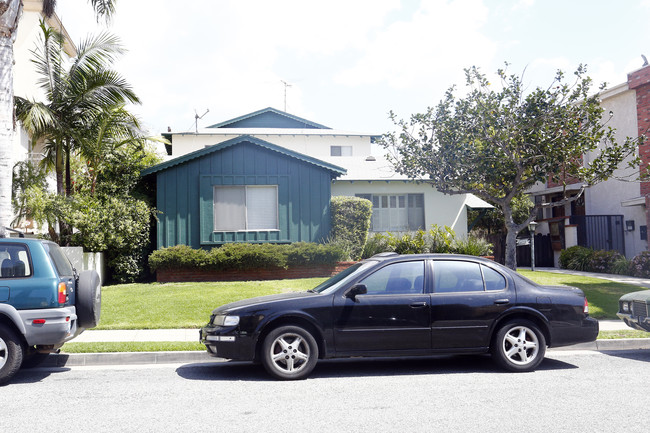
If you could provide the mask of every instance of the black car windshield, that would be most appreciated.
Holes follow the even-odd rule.
[[[329,293],[334,291],[344,284],[350,279],[353,278],[357,271],[363,270],[371,266],[376,262],[372,261],[363,261],[365,262],[360,262],[352,266],[330,278],[314,288],[311,291],[319,293]]]

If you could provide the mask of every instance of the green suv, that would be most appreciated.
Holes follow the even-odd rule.
[[[57,352],[64,343],[77,336],[85,329],[96,327],[99,320],[101,304],[101,285],[99,276],[96,271],[84,271],[78,274],[60,247],[55,243],[43,240],[20,238],[0,238],[0,384],[7,382],[22,365],[33,364],[41,360],[48,354]]]

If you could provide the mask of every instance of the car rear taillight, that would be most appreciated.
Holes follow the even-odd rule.
[[[587,299],[585,296],[584,301],[584,305],[583,312],[586,314],[590,313],[589,312],[589,308]]]
[[[62,282],[58,284],[58,303],[61,304],[65,304],[67,299],[67,287],[66,283]]]

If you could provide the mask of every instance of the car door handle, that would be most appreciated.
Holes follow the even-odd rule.
[[[510,303],[509,299],[505,298],[506,299],[498,299],[494,301],[494,304],[497,305],[505,305]]]
[[[427,303],[425,302],[416,302],[409,305],[413,308],[419,308],[426,307],[427,305]]]

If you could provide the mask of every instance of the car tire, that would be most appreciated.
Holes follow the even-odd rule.
[[[319,354],[318,345],[312,334],[301,327],[297,326],[282,326],[271,331],[265,338],[262,345],[262,362],[268,373],[278,379],[285,380],[293,380],[304,379],[311,373],[317,362]]]
[[[497,364],[509,371],[518,372],[526,372],[533,371],[543,360],[546,349],[546,341],[544,335],[535,324],[527,320],[515,320],[507,323],[498,330],[493,340],[491,350],[492,356]]]
[[[19,369],[22,363],[24,350],[21,341],[14,331],[5,326],[0,325],[0,385],[4,384],[12,378]]]
[[[80,272],[75,302],[78,326],[86,329],[95,327],[99,323],[101,311],[101,283],[100,278],[97,272],[93,270]]]

